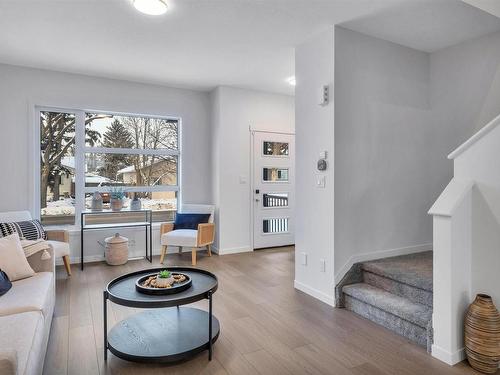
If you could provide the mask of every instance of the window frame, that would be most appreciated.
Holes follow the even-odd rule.
[[[34,154],[32,160],[34,160],[32,173],[34,178],[33,184],[34,192],[32,205],[33,209],[32,216],[41,220],[41,205],[40,198],[41,190],[40,175],[41,171],[40,160],[41,145],[40,132],[40,120],[41,112],[61,112],[75,115],[75,214],[74,225],[80,226],[81,212],[85,210],[85,194],[92,193],[96,191],[103,192],[111,191],[109,187],[85,187],[85,172],[79,174],[78,171],[85,171],[85,154],[92,153],[169,156],[177,156],[177,185],[129,186],[123,186],[123,192],[158,192],[175,191],[177,199],[177,210],[180,206],[182,190],[182,118],[178,116],[145,114],[126,112],[120,112],[97,109],[80,109],[34,105],[33,122],[34,127],[33,136]],[[178,125],[178,146],[177,150],[161,149],[117,148],[93,147],[87,146],[85,140],[85,113],[99,113],[120,116],[142,117],[177,121]]]

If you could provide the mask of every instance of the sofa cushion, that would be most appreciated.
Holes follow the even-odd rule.
[[[18,235],[17,233],[0,239],[0,267],[8,276],[11,282],[21,279],[29,277],[34,275],[34,272],[27,260]]]
[[[70,254],[70,248],[68,243],[60,241],[54,241],[50,240],[46,242],[53,248],[55,257],[57,258],[61,258],[62,257]]]
[[[192,247],[196,247],[197,241],[197,231],[189,229],[180,229],[172,231],[166,233],[161,236],[161,244],[164,245],[181,246]]]
[[[42,355],[45,350],[44,345],[44,321],[41,312],[26,312],[24,313],[0,317],[0,327],[2,327],[2,333],[0,336],[0,360],[4,369],[15,367],[17,371],[13,374],[30,374],[41,373],[41,369],[43,356]]]
[[[0,222],[0,236],[4,237],[10,235],[14,233],[18,233],[20,238],[24,238],[28,240],[47,239],[47,234],[39,220],[26,220],[28,221],[8,222]]]
[[[52,272],[40,272],[31,277],[13,282],[13,286],[11,290],[0,298],[0,316],[4,316],[14,314],[31,311],[41,311],[45,317],[50,317],[52,311],[52,307],[54,303],[54,281]]]

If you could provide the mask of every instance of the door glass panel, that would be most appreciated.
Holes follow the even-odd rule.
[[[288,206],[288,193],[267,193],[263,194],[263,207],[284,207]]]
[[[288,156],[289,154],[289,144],[284,142],[280,142],[264,141],[263,144],[263,155],[270,156]]]
[[[267,233],[271,234],[278,233],[283,233],[288,232],[288,218],[273,218],[269,219],[264,219],[263,222],[263,233]]]
[[[263,169],[263,181],[270,182],[287,182],[289,178],[288,168],[270,168],[266,167],[264,168]]]

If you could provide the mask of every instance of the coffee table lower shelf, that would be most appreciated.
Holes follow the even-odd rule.
[[[125,360],[137,362],[158,363],[176,362],[186,360],[205,350],[209,349],[208,329],[209,313],[199,309],[188,307],[174,307],[155,310],[146,310],[117,323],[110,331],[107,336],[107,347],[114,355]],[[212,344],[217,340],[220,330],[219,321],[213,315],[212,320]]]

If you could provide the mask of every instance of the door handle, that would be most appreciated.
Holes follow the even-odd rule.
[[[260,202],[260,199],[256,198],[255,200],[256,202]]]

